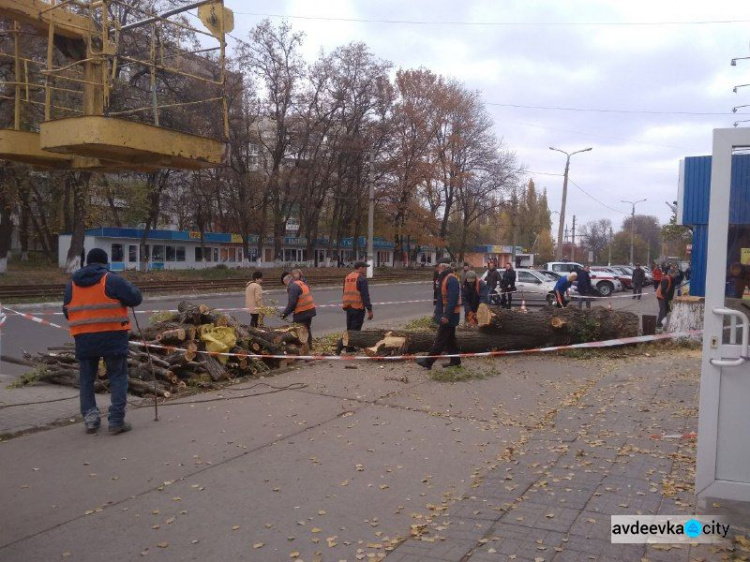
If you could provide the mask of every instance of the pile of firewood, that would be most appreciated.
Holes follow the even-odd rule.
[[[130,335],[131,344],[128,357],[129,373],[129,392],[139,396],[155,395],[168,397],[186,387],[214,388],[226,381],[245,376],[258,376],[285,365],[285,359],[248,357],[246,355],[304,355],[309,352],[307,327],[295,325],[277,328],[257,328],[242,324],[229,315],[213,311],[208,307],[184,301],[178,305],[178,312],[160,316],[157,321],[144,327],[140,333],[133,331]],[[24,355],[37,366],[21,383],[44,381],[74,387],[78,386],[78,362],[75,358],[73,343],[62,347],[49,348],[47,353]],[[102,362],[100,369],[100,378],[95,385],[95,391],[107,390],[106,372]]]
[[[498,307],[481,304],[477,314],[478,326],[457,329],[456,336],[461,351],[467,353],[534,348],[565,345],[637,336],[639,327],[639,316],[631,312],[607,309],[600,307],[584,310],[571,307],[560,309],[548,307],[529,313],[519,310],[508,310]],[[429,351],[435,338],[435,332],[428,331],[382,330],[346,331],[342,338],[345,346],[363,350],[368,356],[390,356],[405,353],[411,354]]]

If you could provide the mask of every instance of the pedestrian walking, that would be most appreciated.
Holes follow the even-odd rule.
[[[96,402],[94,384],[98,376],[100,360],[104,360],[109,381],[111,402],[108,413],[108,430],[112,435],[129,431],[132,425],[125,421],[128,384],[128,347],[130,324],[128,308],[140,305],[143,297],[137,287],[125,279],[108,270],[108,254],[103,249],[95,248],[89,251],[86,260],[86,266],[76,271],[66,285],[62,311],[69,322],[70,332],[75,341],[75,355],[80,367],[79,385],[80,409],[87,433],[96,433],[100,427],[101,415]]]
[[[568,304],[569,300],[569,290],[573,282],[577,280],[578,276],[577,272],[572,272],[567,275],[559,278],[554,287],[555,299],[557,308],[565,308]]]
[[[250,325],[253,327],[258,327],[263,325],[263,314],[260,310],[264,307],[262,286],[263,280],[263,275],[261,271],[255,271],[252,276],[252,281],[247,284],[245,292],[245,307],[251,316],[251,321]]]
[[[505,270],[502,275],[501,282],[501,307],[510,309],[512,305],[513,294],[516,290],[516,272],[513,268],[511,263],[509,261],[505,266]]]
[[[497,288],[500,284],[501,280],[501,274],[497,269],[495,261],[491,260],[488,264],[488,270],[485,279],[487,286],[488,293],[491,304],[498,304],[499,300],[499,296],[497,294]]]
[[[579,294],[578,305],[578,309],[583,309],[584,305],[589,309],[591,308],[592,297],[599,296],[598,292],[593,286],[591,282],[590,271],[590,265],[586,265],[581,269],[579,268],[576,272],[578,276],[577,279],[577,289]]]
[[[442,354],[445,350],[449,354],[459,354],[459,349],[455,333],[456,328],[460,322],[461,300],[460,282],[449,266],[447,261],[439,262],[439,282],[441,290],[440,298],[434,310],[433,321],[438,324],[438,328],[435,340],[428,353],[428,357],[418,359],[416,363],[426,369],[431,369],[435,361],[432,357]],[[461,366],[460,358],[452,358],[443,367]]]
[[[294,323],[303,324],[308,330],[308,347],[312,350],[312,335],[311,326],[312,320],[316,315],[316,310],[312,294],[306,282],[302,280],[303,278],[300,270],[293,271],[299,275],[296,280],[291,273],[286,272],[282,273],[282,282],[287,287],[288,301],[287,305],[280,317],[284,319],[291,314]]]
[[[660,266],[655,262],[653,262],[652,267],[652,276],[653,280],[654,290],[658,290],[663,277],[663,272]]]
[[[477,311],[481,303],[488,304],[488,286],[486,282],[478,278],[477,273],[470,270],[467,274],[466,279],[462,285],[462,299],[465,312],[465,320],[467,324],[473,325],[477,325]]]
[[[633,299],[641,300],[642,294],[643,284],[644,286],[646,278],[645,275],[645,271],[641,267],[639,263],[636,263],[635,268],[632,273],[632,277]]]
[[[366,274],[368,263],[360,261],[354,263],[354,270],[345,277],[343,288],[343,293],[342,308],[346,314],[346,327],[347,331],[360,331],[364,323],[366,313],[368,320],[372,320],[374,316],[371,302]],[[336,354],[340,355],[343,350],[343,340],[340,339],[337,344]],[[347,353],[355,350],[347,348]]]

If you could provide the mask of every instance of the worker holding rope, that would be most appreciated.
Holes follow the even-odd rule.
[[[79,384],[80,388],[80,407],[87,433],[96,433],[101,425],[100,412],[96,403],[94,388],[98,375],[100,359],[104,359],[108,376],[111,401],[108,416],[109,433],[117,434],[129,431],[132,427],[125,419],[128,384],[128,346],[130,325],[128,308],[140,305],[143,297],[135,285],[108,270],[108,256],[105,250],[96,248],[89,251],[85,267],[76,272],[66,286],[62,311],[69,321],[70,333],[75,338],[75,354],[80,366]]]

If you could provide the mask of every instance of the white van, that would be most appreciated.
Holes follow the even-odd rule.
[[[566,274],[571,272],[578,268],[582,269],[585,266],[576,262],[567,261],[563,262],[550,262],[543,264],[542,269],[555,272],[561,274]]]

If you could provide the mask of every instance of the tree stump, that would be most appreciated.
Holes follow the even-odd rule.
[[[672,333],[685,332],[703,329],[705,304],[703,297],[687,296],[675,297],[672,302],[671,310],[667,318],[665,332]],[[696,341],[702,341],[702,335],[695,335],[684,338],[684,339]]]

